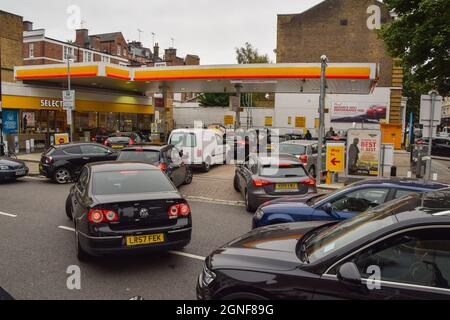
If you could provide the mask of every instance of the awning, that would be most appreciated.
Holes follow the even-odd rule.
[[[226,92],[233,93],[237,84],[241,85],[242,92],[309,93],[319,93],[321,64],[261,64],[239,65],[186,66],[133,68],[97,62],[95,63],[71,63],[71,81],[74,86],[133,92],[141,94],[149,92],[154,93],[162,92],[163,88],[170,92],[206,92],[217,93]],[[378,65],[374,63],[333,63],[328,65],[326,77],[329,94],[369,94],[376,85],[378,77]],[[66,65],[62,64],[55,65],[44,65],[15,67],[15,79],[24,81],[64,85],[67,81],[68,70]]]

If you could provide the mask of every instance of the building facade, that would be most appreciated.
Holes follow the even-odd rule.
[[[405,109],[402,103],[402,69],[398,62],[389,56],[385,47],[383,40],[378,37],[378,30],[382,24],[392,21],[391,15],[382,2],[371,0],[327,0],[300,14],[278,14],[277,37],[277,63],[320,63],[320,57],[325,54],[331,62],[342,62],[355,63],[362,62],[379,63],[380,75],[377,87],[371,95],[340,95],[328,94],[326,104],[326,127],[332,126],[336,129],[344,131],[353,125],[375,128],[380,128],[380,123],[403,124],[404,120]],[[306,127],[314,132],[318,125],[318,115],[319,100],[317,95],[289,94],[276,94],[276,101],[275,123],[277,127],[290,128],[295,128],[295,121],[289,120],[296,118],[307,118],[298,123],[306,123]]]

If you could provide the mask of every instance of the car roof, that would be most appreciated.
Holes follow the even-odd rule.
[[[286,164],[301,164],[300,160],[294,156],[290,154],[280,154],[277,156],[262,156],[256,157],[257,161],[262,165],[266,165],[275,164],[282,162]]]
[[[291,144],[298,145],[307,146],[315,144],[318,144],[318,141],[310,140],[291,140],[283,142],[280,144]]]
[[[98,143],[90,142],[74,142],[72,143],[63,144],[57,145],[53,145],[50,147],[57,149],[65,148],[74,146],[91,145],[106,147],[103,145]]]
[[[157,167],[150,164],[140,162],[118,161],[110,161],[108,162],[102,162],[87,164],[86,166],[94,173],[103,172],[107,172],[135,170],[156,170],[161,172],[160,168]]]
[[[149,151],[153,150],[156,151],[160,151],[166,149],[170,147],[174,147],[172,145],[162,144],[135,144],[137,145],[130,146],[123,149],[122,148],[122,152],[125,151],[145,150]]]
[[[422,180],[402,178],[392,178],[390,179],[371,179],[359,181],[353,183],[347,186],[349,187],[366,186],[371,185],[376,186],[399,187],[397,186],[405,187],[409,187],[425,189],[431,189],[435,190],[439,189],[448,188],[449,186],[445,184],[437,182],[433,182]]]

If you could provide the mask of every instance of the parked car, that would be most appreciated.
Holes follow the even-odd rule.
[[[386,118],[387,108],[386,106],[378,105],[373,105],[375,106],[371,106],[367,111],[366,114],[369,119],[378,119],[376,120],[384,119]]]
[[[52,146],[47,151],[42,154],[41,160],[39,166],[39,171],[41,175],[53,180],[55,182],[61,184],[65,184],[77,178],[83,166],[89,163],[95,162],[116,160],[118,155],[116,152],[108,147],[94,143],[76,143],[72,144],[68,144]]]
[[[191,184],[193,177],[193,172],[189,165],[186,164],[183,159],[183,152],[170,145],[138,145],[136,146],[124,148],[119,155],[117,161],[137,161],[152,164],[160,168],[164,172],[165,172],[175,185],[177,187],[184,184]]]
[[[394,199],[396,199],[409,194],[439,189],[448,188],[446,184],[413,180],[391,179],[393,180],[366,180],[357,182],[330,194],[309,194],[304,196],[292,197],[288,197],[275,201],[267,202],[260,207],[255,214],[253,220],[253,228],[269,225],[282,223],[306,221],[342,220],[354,217],[362,212]]]
[[[149,164],[132,162],[106,162],[95,164],[89,164],[85,166],[76,184],[72,187],[66,202],[66,215],[74,221],[75,227],[77,257],[81,260],[86,260],[93,256],[99,256],[108,254],[144,252],[159,249],[181,249],[190,242],[192,226],[191,210],[185,199],[180,195],[171,181],[159,168]]]
[[[29,173],[29,169],[25,164],[25,163],[19,160],[8,158],[2,157],[4,158],[0,158],[0,181],[4,181],[7,180],[12,181],[25,176]]]
[[[95,143],[104,144],[105,142],[111,134],[111,132],[107,132],[106,130],[99,129],[91,131],[91,142]]]
[[[259,157],[256,155],[250,155],[243,164],[238,165],[235,170],[234,183],[235,190],[243,195],[245,200],[246,208],[249,212],[254,212],[262,203],[288,195],[297,195],[317,192],[315,179],[309,176],[302,163],[294,156],[285,154],[281,154],[276,157]]]
[[[197,283],[197,298],[204,300],[243,300],[344,299],[380,300],[393,299],[450,299],[450,189],[418,194],[411,194],[365,212],[357,217],[340,222],[319,221],[285,224],[260,228],[242,236],[213,252],[205,261],[204,267]]]
[[[298,140],[292,140],[281,143],[279,149],[279,153],[291,154],[297,157],[304,165],[308,172],[312,177],[316,178],[318,169],[317,171],[318,145],[318,141]],[[324,152],[322,155],[322,172],[325,171],[326,162],[325,160],[326,156]]]
[[[137,133],[133,132],[117,132],[111,135],[105,140],[104,145],[116,150],[119,150],[131,145],[138,144],[145,142],[143,138]]]
[[[432,145],[432,156],[450,157],[450,138],[440,137],[435,137],[437,138],[433,138]],[[416,144],[420,145],[424,145],[428,148],[429,142],[429,138],[421,138],[416,141]]]
[[[224,137],[215,130],[211,129],[199,129],[181,129],[173,130],[170,135],[168,143],[183,151],[186,162],[193,167],[200,167],[207,173],[210,169],[214,165],[224,164],[231,155],[229,145],[224,141]]]

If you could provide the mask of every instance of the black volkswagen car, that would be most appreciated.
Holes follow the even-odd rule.
[[[9,181],[26,176],[28,174],[29,170],[25,163],[19,160],[7,158],[0,158],[0,181],[5,181],[5,180]]]
[[[145,163],[125,162],[105,162],[107,163],[91,164],[85,166],[77,182],[72,188],[66,202],[66,214],[74,221],[75,227],[77,257],[81,260],[85,260],[92,256],[98,256],[108,254],[141,252],[159,249],[181,249],[190,242],[192,226],[191,210],[187,202],[177,191],[170,179],[157,167]]]
[[[102,145],[94,143],[76,143],[74,144],[67,144],[50,147],[42,156],[39,166],[39,170],[40,174],[60,184],[65,184],[77,178],[80,173],[83,166],[89,163],[96,162],[117,160],[118,155],[114,150]]]
[[[207,258],[197,285],[197,295],[199,299],[393,299],[450,299],[450,188],[419,194],[412,194],[379,206],[351,219],[339,223],[322,221],[276,225],[257,229],[235,240],[214,252]]]
[[[177,187],[184,184],[191,184],[193,177],[193,172],[189,165],[183,161],[183,152],[171,145],[139,145],[122,149],[117,160],[120,161],[135,161],[147,163],[157,166],[164,172],[165,172],[175,185]]]

